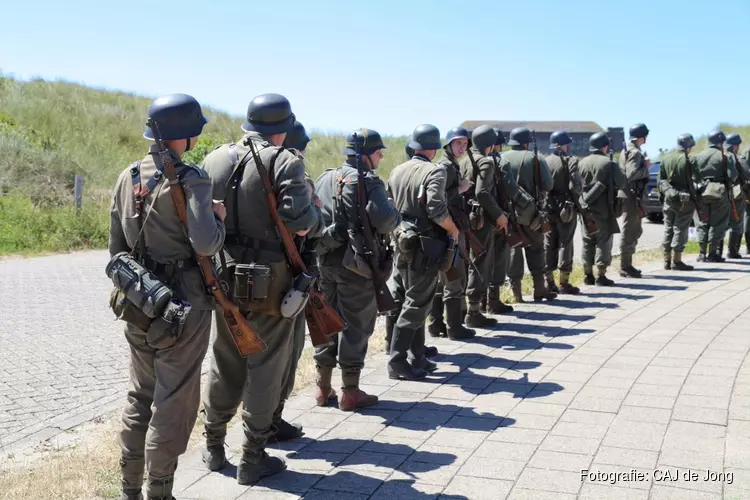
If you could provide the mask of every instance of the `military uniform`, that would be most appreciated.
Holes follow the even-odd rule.
[[[194,254],[211,256],[221,249],[225,234],[224,224],[213,212],[210,180],[204,170],[184,164],[174,149],[169,151],[187,201],[187,240],[164,175],[159,180],[163,166],[157,156],[158,148],[154,143],[149,149],[148,155],[135,165],[132,179],[130,168],[122,172],[116,183],[110,209],[109,251],[111,256],[137,248],[137,259],[160,280],[174,291],[176,298],[189,302],[192,308],[186,318],[181,334],[171,347],[157,348],[147,343],[147,333],[131,323],[125,324],[125,336],[130,348],[130,378],[127,403],[122,415],[123,425],[120,435],[123,500],[140,500],[145,466],[148,471],[147,498],[171,499],[173,479],[179,456],[185,452],[198,411],[201,367],[209,342],[211,315],[215,299],[206,293]],[[158,124],[165,143],[199,136],[207,120],[202,116],[200,105],[190,96],[178,94],[161,97],[152,103],[149,114]],[[137,217],[134,184],[152,188],[143,198],[142,216]],[[144,137],[153,139],[152,131],[147,129]],[[142,226],[142,246],[139,242],[139,233]]]
[[[277,213],[291,234],[308,231],[307,237],[316,237],[322,229],[322,218],[309,193],[303,160],[293,152],[274,145],[269,138],[288,132],[293,127],[294,119],[288,100],[277,94],[264,94],[251,100],[243,129],[246,134],[240,142],[222,145],[210,153],[204,160],[205,169],[212,178],[215,199],[225,199],[227,207],[227,252],[236,263],[263,265],[269,268],[271,276],[267,297],[241,309],[267,346],[265,351],[242,358],[233,344],[227,323],[221,314],[216,314],[217,334],[213,347],[213,357],[203,398],[206,445],[204,459],[211,470],[217,470],[225,466],[224,447],[227,426],[241,402],[244,435],[242,456],[236,473],[239,484],[252,484],[262,477],[281,471],[286,467],[282,459],[268,456],[264,451],[267,440],[275,433],[274,420],[295,352],[295,318],[287,319],[280,314],[280,303],[294,279],[281,241],[267,205],[262,182],[249,148],[251,142],[269,174],[278,202]]]
[[[640,149],[635,143],[638,139],[647,137],[649,131],[644,124],[636,124],[630,128],[630,141],[620,154],[619,163],[627,179],[626,188],[622,189],[618,196],[622,199],[623,217],[622,235],[620,241],[620,276],[641,278],[641,271],[632,266],[632,257],[636,250],[638,240],[642,234],[642,219],[639,213],[639,206],[642,206],[646,193],[646,189],[650,176],[649,168],[650,164]]]
[[[733,162],[723,151],[723,143],[727,139],[722,131],[714,131],[708,137],[711,147],[695,155],[698,173],[707,183],[701,197],[701,210],[708,214],[708,222],[701,222],[696,214],[694,219],[699,245],[699,261],[723,262],[724,258],[719,255],[719,247],[724,238],[732,217],[731,208],[726,189],[727,184],[731,186],[738,175]],[[706,252],[708,246],[708,256]]]
[[[481,125],[472,132],[472,144],[460,163],[462,177],[472,182],[474,188],[467,197],[474,208],[472,218],[474,222],[474,234],[482,245],[484,252],[479,256],[471,249],[471,257],[474,265],[469,269],[467,293],[469,305],[465,323],[470,327],[488,327],[497,323],[495,319],[485,317],[481,312],[481,301],[487,303],[488,287],[493,276],[493,269],[498,258],[495,249],[496,244],[507,246],[503,237],[498,236],[497,220],[502,217],[507,220],[507,214],[501,207],[498,194],[498,177],[501,173],[493,155],[492,150],[497,139],[497,133],[488,125]]]
[[[658,176],[658,188],[663,202],[664,224],[664,237],[663,244],[665,268],[679,270],[691,270],[694,268],[682,262],[681,256],[687,242],[691,220],[696,208],[696,186],[701,180],[694,159],[689,156],[689,151],[695,144],[693,137],[688,134],[678,137],[678,150],[669,153],[662,159]]]
[[[579,172],[582,184],[582,200],[597,225],[597,233],[591,234],[583,226],[583,249],[582,260],[585,276],[585,283],[591,285],[611,286],[615,283],[606,276],[607,267],[611,264],[613,235],[620,232],[614,211],[617,191],[625,188],[627,180],[620,167],[603,152],[603,148],[610,145],[609,139],[603,132],[591,135],[589,150],[593,152],[579,162]],[[594,279],[593,270],[595,264],[599,275]]]
[[[512,249],[510,253],[510,265],[508,274],[515,299],[519,302],[523,302],[521,291],[521,283],[524,273],[524,252],[528,268],[532,276],[534,289],[534,300],[546,299],[550,300],[555,298],[556,294],[548,289],[545,281],[544,246],[544,235],[541,231],[539,213],[530,220],[519,219],[521,229],[528,238],[530,245],[526,247],[517,247]],[[539,185],[537,183],[534,165],[534,153],[528,150],[527,146],[531,141],[531,134],[527,128],[517,128],[511,131],[509,143],[513,149],[502,155],[509,163],[511,172],[519,187],[535,199],[535,203],[539,203],[538,196],[543,196],[552,189],[553,183],[550,170],[544,157],[539,156]]]
[[[474,337],[476,331],[465,328],[462,324],[465,311],[465,295],[467,284],[466,264],[459,254],[456,266],[449,272],[440,272],[438,286],[433,298],[432,308],[430,312],[430,323],[428,330],[433,337],[437,337],[443,334],[452,339],[462,339]],[[453,152],[451,144],[456,139],[469,139],[468,131],[461,126],[448,131],[442,158],[438,163],[446,168],[446,197],[450,212],[455,222],[460,216],[462,228],[469,228],[469,217],[467,211],[466,201],[459,188],[462,178],[459,164]],[[460,237],[461,243],[466,250],[469,246],[467,237],[462,233]],[[447,314],[447,326],[443,319],[443,311],[444,307]]]
[[[745,205],[743,208],[744,212],[744,233],[745,237],[746,253],[750,256],[750,207],[747,205],[750,205],[750,196],[746,196]],[[744,160],[744,164],[750,168],[750,147],[745,149],[740,160]],[[748,177],[747,182],[750,183],[750,172],[748,172]]]
[[[727,153],[733,160],[737,173],[737,183],[733,189],[733,193],[738,219],[730,218],[728,244],[728,258],[738,259],[742,258],[740,254],[740,249],[744,232],[743,225],[746,215],[746,209],[747,193],[750,188],[750,164],[747,158],[737,153],[742,140],[738,133],[728,134],[726,142],[729,147]]]
[[[487,296],[482,298],[480,305],[480,311],[492,314],[506,314],[514,311],[513,307],[500,301],[500,289],[505,283],[510,262],[510,248],[506,231],[495,231],[493,244],[494,250],[494,258],[491,267],[492,272],[487,289]],[[502,209],[508,214],[512,209],[512,197],[517,197],[519,192],[515,177],[511,173],[509,165],[502,155],[502,149],[506,140],[501,130],[497,127],[492,127],[497,136],[491,157],[492,157],[495,167],[496,186],[502,184],[503,190],[497,189],[497,199]]]
[[[551,230],[545,236],[544,250],[545,256],[545,269],[548,287],[551,291],[564,293],[577,294],[580,290],[569,283],[569,277],[573,268],[574,246],[574,237],[577,226],[577,219],[576,215],[582,188],[578,170],[578,158],[567,154],[562,148],[573,141],[565,131],[557,131],[551,135],[550,148],[556,150],[545,158],[551,173],[553,185],[548,198],[548,211]],[[558,269],[558,263],[560,272],[560,288],[556,286],[553,273]]]
[[[393,297],[399,304],[399,309],[389,314],[392,318],[393,329],[388,366],[389,376],[394,379],[403,378],[414,380],[424,378],[427,371],[433,371],[438,367],[425,358],[424,337],[424,325],[438,281],[439,263],[456,250],[451,248],[442,225],[450,228],[454,236],[459,236],[448,211],[445,191],[447,172],[442,165],[432,164],[430,158],[419,151],[434,151],[442,147],[438,129],[430,125],[420,125],[414,131],[409,145],[415,152],[413,158],[395,168],[389,176],[388,191],[402,216],[402,225],[397,229],[394,262],[394,270],[388,284]],[[410,365],[407,360],[409,350],[414,358]]]
[[[322,281],[321,287],[327,300],[346,323],[346,329],[334,337],[332,345],[316,348],[315,359],[318,376],[317,404],[321,406],[336,393],[331,388],[331,373],[338,362],[342,373],[342,393],[338,408],[347,411],[376,404],[378,400],[377,396],[369,395],[359,388],[360,373],[364,365],[369,340],[374,330],[378,312],[371,270],[364,254],[365,248],[359,213],[357,152],[355,146],[359,145],[365,184],[365,208],[378,248],[368,249],[375,252],[377,261],[383,265],[386,276],[393,270],[385,237],[401,223],[401,215],[388,198],[384,184],[373,169],[384,146],[379,134],[375,130],[361,129],[348,137],[344,153],[348,158],[340,167],[326,169],[316,180],[316,189],[322,201],[322,211],[330,236],[324,236],[319,243],[318,250]]]

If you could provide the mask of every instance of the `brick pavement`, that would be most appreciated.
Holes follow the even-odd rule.
[[[750,498],[750,337],[748,333],[750,261],[717,265],[692,273],[672,273],[648,266],[643,280],[620,280],[616,289],[584,288],[585,295],[541,305],[525,304],[498,327],[466,342],[436,341],[442,351],[438,371],[425,382],[389,381],[382,357],[371,360],[363,378],[364,389],[381,397],[378,407],[347,414],[334,407],[316,407],[310,390],[296,396],[286,405],[285,418],[304,424],[305,437],[273,448],[269,452],[287,457],[288,470],[248,488],[236,485],[234,465],[222,473],[210,473],[202,467],[198,448],[190,451],[179,462],[176,497],[182,499],[417,499],[691,499]],[[241,425],[229,431],[230,460],[236,465],[241,443]],[[702,481],[707,469],[715,473],[732,473],[732,480]],[[623,473],[613,484],[604,474]],[[581,469],[592,471],[590,477],[582,482]]]

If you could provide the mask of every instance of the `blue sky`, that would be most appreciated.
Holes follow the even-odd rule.
[[[645,122],[652,131],[646,148],[656,156],[658,147],[671,147],[679,133],[705,134],[720,122],[750,124],[748,41],[746,32],[750,18],[750,0],[727,0],[707,3],[672,0],[543,0],[509,1],[385,0],[362,2],[333,0],[264,2],[248,0],[125,2],[37,0],[11,3],[3,8],[3,27],[0,31],[0,71],[21,78],[65,79],[97,87],[130,91],[151,97],[170,92],[191,93],[205,105],[242,116],[250,99],[259,93],[276,92],[287,95],[299,120],[309,129],[334,132],[365,126],[386,134],[408,134],[419,123],[434,123],[443,132],[465,120],[592,120],[605,127]]]

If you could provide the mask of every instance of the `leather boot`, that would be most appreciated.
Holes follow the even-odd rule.
[[[666,250],[664,253],[664,269],[667,270],[671,270],[672,268],[672,255],[671,251],[667,252]]]
[[[385,330],[386,334],[385,339],[385,352],[387,355],[390,354],[390,348],[392,340],[393,331],[395,323],[398,318],[393,316],[389,314],[385,316]]]
[[[514,307],[504,304],[499,298],[500,291],[498,286],[494,285],[489,287],[487,297],[487,312],[491,314],[506,314],[514,311]]]
[[[412,348],[412,344],[417,333],[416,329],[402,328],[395,325],[393,331],[393,337],[389,362],[387,367],[389,378],[396,380],[402,379],[409,380],[419,380],[424,379],[427,375],[427,371],[416,369],[408,362],[408,351]]]
[[[718,251],[719,245],[714,243],[710,243],[708,253],[705,260],[708,262],[725,262],[725,260]]]
[[[633,265],[628,265],[628,266],[621,268],[618,274],[623,277],[639,278],[643,277],[640,271],[632,266]]]
[[[316,396],[316,402],[317,406],[324,406],[327,404],[328,400],[336,397],[335,390],[332,388],[331,383],[333,368],[329,367],[316,366],[317,373],[316,382],[317,387]]]
[[[479,310],[479,304],[471,304],[470,302],[468,312],[466,313],[465,320],[465,326],[472,328],[489,328],[493,326],[497,323],[496,319],[484,316]]]
[[[276,443],[289,441],[303,436],[304,434],[301,424],[295,423],[289,423],[280,417],[274,420],[273,425],[275,429],[275,433],[268,438],[268,443]],[[281,411],[278,411],[279,416],[281,413]],[[283,409],[283,404],[281,408]]]
[[[557,294],[549,290],[546,285],[545,278],[543,274],[538,274],[533,277],[533,284],[534,288],[533,297],[533,301],[538,302],[544,300],[550,301],[556,298]]]
[[[374,395],[370,395],[359,389],[359,385],[360,371],[354,372],[342,372],[342,395],[339,402],[339,409],[343,411],[352,411],[358,408],[373,406],[378,403],[378,397]]]
[[[561,294],[567,294],[576,295],[580,293],[580,289],[577,287],[570,284],[569,281],[570,273],[561,271],[560,274],[560,285],[559,289]]]
[[[594,285],[596,281],[596,279],[593,272],[593,269],[588,267],[584,266],[584,284],[589,285]]]
[[[121,468],[121,474],[122,494],[119,500],[143,500],[142,489],[145,466],[145,460],[134,460],[121,458],[119,463]]]
[[[719,257],[723,257],[724,245],[724,239],[720,240],[717,246],[717,253]]]
[[[598,267],[598,275],[596,279],[596,285],[601,286],[614,286],[614,281],[606,277],[606,267]]]
[[[464,327],[462,323],[462,315],[460,299],[449,299],[445,301],[446,317],[448,326],[447,335],[451,340],[466,339],[474,337],[476,335],[476,331],[472,329]]]
[[[522,291],[522,284],[521,280],[511,280],[511,288],[515,302],[518,303],[523,303],[525,302],[523,298]]]
[[[229,464],[226,458],[225,439],[224,435],[220,436],[207,431],[202,434],[206,439],[206,445],[202,452],[202,461],[210,471],[219,471]]]
[[[445,336],[447,329],[446,325],[443,319],[443,297],[441,293],[436,293],[433,297],[432,305],[429,316],[430,323],[428,329],[430,336],[435,337]]]
[[[552,292],[556,293],[560,293],[560,288],[556,285],[553,272],[546,272],[545,274],[547,289]]]
[[[689,265],[685,264],[681,259],[682,254],[675,251],[673,264],[671,268],[675,270],[686,271],[690,271],[694,270],[694,267]]]
[[[730,233],[728,245],[728,253],[727,257],[731,259],[742,259],[740,252],[741,241],[742,235],[740,234]]]
[[[745,236],[746,248],[746,254],[749,255],[750,255],[750,234],[746,234]]]
[[[244,452],[237,469],[237,482],[241,485],[253,485],[261,479],[275,474],[281,472],[287,468],[285,461],[282,458],[269,456],[264,450],[260,455],[251,454]]]
[[[487,313],[487,296],[483,295],[480,299],[479,307],[479,311],[482,313]]]

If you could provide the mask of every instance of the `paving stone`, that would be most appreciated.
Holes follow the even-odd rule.
[[[589,454],[593,455],[601,442],[600,439],[577,437],[573,437],[553,435],[548,435],[539,447],[540,450],[554,451],[585,454]]]
[[[537,445],[541,443],[549,432],[543,430],[519,428],[515,427],[501,427],[487,437],[487,440],[492,441],[499,441],[511,443],[528,444],[532,444]]]
[[[478,457],[495,458],[502,457],[503,459],[527,462],[537,449],[537,445],[527,444],[501,442],[497,441],[486,441],[475,451],[474,456]]]
[[[514,488],[506,500],[576,500],[576,495],[557,492],[550,492],[531,489],[519,488]]]
[[[243,494],[239,496],[236,500],[256,500],[254,499],[263,500],[294,500],[303,498],[300,495],[292,493],[277,491],[270,489],[258,487],[253,487]],[[317,498],[317,500],[324,500],[322,498],[305,495],[305,498]]]
[[[582,487],[577,500],[600,500],[604,499],[609,500],[649,500],[649,491],[640,491],[632,489],[609,485],[598,485],[587,483]]]
[[[287,468],[298,471],[307,471],[316,472],[321,474],[325,474],[337,466],[349,456],[349,454],[343,453],[319,452],[307,450],[302,450],[291,454],[286,457]]]
[[[385,473],[379,473],[368,471],[359,471],[355,472],[341,469],[335,469],[315,484],[315,489],[350,493],[371,494],[387,479],[389,474]]]
[[[601,397],[582,397],[579,395],[574,400],[569,407],[573,409],[587,410],[599,412],[603,412],[616,413],[623,401],[619,399],[609,399]]]
[[[561,471],[579,472],[583,469],[587,469],[591,463],[593,458],[593,454],[586,455],[573,452],[548,451],[543,449],[538,449],[529,461],[528,466],[532,468],[556,470]]]
[[[407,460],[391,475],[389,479],[394,480],[404,480],[415,479],[417,482],[445,486],[449,483],[459,470],[459,466],[453,465],[443,465],[432,463],[422,462],[418,462],[411,460]]]
[[[442,486],[425,483],[416,482],[412,480],[388,480],[381,485],[370,498],[372,500],[410,500],[416,498],[423,500],[430,500],[437,499],[443,488]]]
[[[656,408],[670,409],[675,405],[676,398],[660,396],[650,396],[630,393],[623,402],[624,405],[632,406]]]
[[[516,411],[512,411],[508,414],[508,418],[513,420],[513,425],[514,427],[535,429],[550,430],[555,424],[559,417],[519,413],[514,412]],[[504,423],[500,425],[506,425]]]
[[[513,486],[513,482],[500,480],[461,476],[456,476],[448,485],[443,492],[441,496],[441,500],[465,500],[469,498],[473,500],[504,500],[507,496]]]
[[[646,469],[652,468],[656,466],[657,460],[659,453],[655,451],[650,451],[602,446],[596,455],[594,461],[599,464],[607,464],[625,466],[629,466]]]
[[[410,455],[428,438],[414,439],[406,437],[382,435],[382,433],[363,445],[360,450],[379,453],[386,453],[406,455]]]
[[[221,474],[207,474],[180,493],[182,497],[195,499],[202,498],[208,499],[211,498],[236,498],[248,490],[250,486],[243,486],[238,484],[235,477]]]
[[[359,450],[353,453],[338,464],[338,468],[356,471],[367,471],[390,474],[400,466],[406,459],[406,455],[396,454],[378,453]]]
[[[516,483],[517,488],[536,489],[544,491],[557,492],[572,494],[576,494],[581,487],[580,472],[569,472],[538,469],[528,467],[524,469]]]
[[[572,437],[583,437],[601,439],[606,435],[608,428],[607,424],[595,424],[574,422],[558,421],[552,429],[549,434]]]
[[[675,407],[672,416],[674,420],[699,423],[722,425],[726,424],[728,415],[728,411],[723,409],[697,408],[699,407],[684,406],[680,405]]]
[[[439,446],[435,446],[424,444],[408,457],[409,459],[418,462],[433,463],[443,465],[454,465],[459,466],[463,465],[470,456],[474,453],[474,449],[468,449],[454,448]]]
[[[685,489],[665,486],[655,485],[651,493],[651,500],[721,500],[722,497],[720,493],[714,493],[702,491],[689,490]]]

